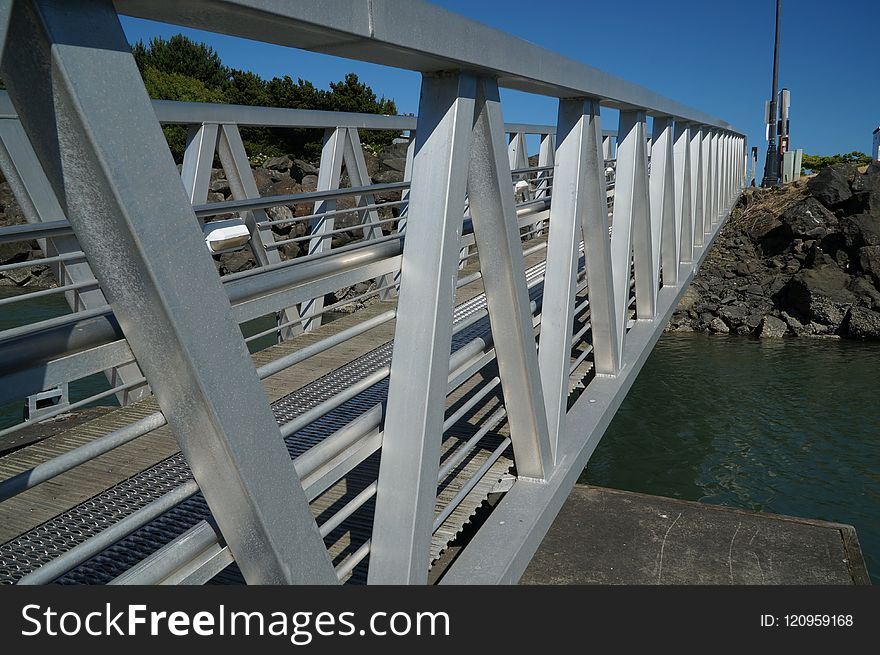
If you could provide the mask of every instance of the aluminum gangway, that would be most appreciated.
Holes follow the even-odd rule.
[[[37,264],[51,266],[58,286],[0,299],[0,310],[21,313],[22,325],[0,332],[0,402],[21,402],[97,375],[106,376],[105,390],[40,414],[41,421],[112,397],[120,407],[0,458],[0,581],[19,583],[360,583],[496,583],[517,581],[626,394],[746,181],[746,141],[733,126],[622,80],[424,3],[392,0],[280,3],[262,0],[198,0],[186,3],[18,0],[0,5],[1,72],[10,94],[0,98],[0,165],[28,222],[0,229],[0,242],[32,241],[41,258],[3,265],[13,271]],[[395,117],[148,100],[116,12],[418,71],[422,80],[418,117]],[[252,126],[325,130],[316,191],[261,197],[238,128]],[[371,183],[358,130],[393,129],[409,134],[406,169],[401,182]],[[221,276],[205,247],[205,226],[230,215],[243,225],[257,268]],[[559,98],[557,126],[513,125],[502,122],[499,86]],[[26,321],[26,302],[52,294],[65,298],[70,310],[50,320]],[[161,131],[162,123],[188,126],[186,155],[178,172]],[[219,158],[234,199],[208,202],[214,157]],[[617,131],[602,133],[601,107],[619,110]],[[541,139],[537,166],[527,159],[527,134]],[[37,419],[0,429],[0,437],[29,432]],[[364,290],[328,304],[328,294],[359,285]],[[263,320],[262,329],[244,339],[240,325]],[[613,195],[605,168],[614,155]]]

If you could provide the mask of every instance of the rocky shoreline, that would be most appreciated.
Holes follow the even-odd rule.
[[[666,328],[673,332],[705,332],[775,338],[787,336],[868,339],[880,339],[880,164],[874,162],[863,173],[849,165],[830,166],[815,176],[777,189],[749,189],[744,193]]]
[[[318,164],[289,156],[282,156],[269,159],[252,169],[257,188],[262,196],[296,194],[317,190]],[[367,171],[374,183],[402,182],[406,160],[407,142],[399,142],[387,146],[379,156],[364,152]],[[54,274],[49,266],[37,265],[31,267],[0,271],[0,290],[14,293],[16,288],[49,288],[57,285]],[[40,259],[42,255],[35,241],[0,244],[0,265]],[[6,180],[0,174],[0,226],[25,223],[25,219]],[[241,251],[214,256],[220,274],[235,273],[255,267],[256,263],[249,248]],[[233,199],[230,186],[223,169],[212,169],[208,202],[219,202]],[[342,232],[333,237],[332,244],[335,249],[361,236],[355,229],[358,219],[358,214],[336,216],[335,228],[353,227],[352,233]],[[284,219],[310,214],[313,208],[308,204],[270,207],[266,212],[272,220]],[[307,221],[283,225],[273,225],[272,229],[277,241],[304,236],[308,227]],[[294,242],[279,247],[285,258],[295,258],[301,254],[301,244]],[[376,204],[400,199],[400,191],[375,194]],[[380,218],[395,218],[399,211],[398,205],[379,209]],[[353,198],[344,198],[337,201],[337,209],[354,208]],[[347,177],[343,171],[341,186],[348,186]],[[384,225],[387,232],[393,224]]]
[[[826,168],[818,175],[775,189],[746,189],[666,328],[673,332],[704,332],[774,338],[786,336],[837,338],[880,339],[880,164],[875,162],[862,172],[847,164]],[[260,195],[297,194],[317,189],[317,165],[290,156],[271,158],[253,170]],[[365,153],[368,173],[375,184],[402,181],[407,143],[394,143],[378,156]],[[52,287],[56,281],[48,265],[0,272],[0,289]],[[41,256],[35,242],[0,244],[0,265],[36,259]],[[220,274],[235,273],[257,266],[248,249],[214,257]],[[0,226],[25,222],[6,181],[0,178]],[[208,202],[231,200],[231,191],[222,169],[213,170]],[[339,247],[360,236],[356,228],[357,214],[337,216],[336,227],[352,226],[352,231],[335,234],[332,247]],[[309,204],[274,207],[266,211],[273,220],[310,214]],[[305,235],[307,221],[272,227],[277,241]],[[364,293],[369,285],[338,291],[329,302]],[[299,242],[279,246],[287,259],[301,255]],[[400,191],[377,195],[377,203],[399,200]],[[379,210],[381,219],[397,216],[397,204]],[[337,201],[340,209],[353,208],[353,198]]]

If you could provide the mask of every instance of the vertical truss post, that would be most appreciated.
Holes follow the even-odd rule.
[[[693,125],[691,131],[690,153],[691,165],[691,183],[692,205],[694,217],[692,229],[694,247],[701,247],[703,243],[703,216],[705,211],[703,177],[702,136],[702,128],[698,125]]]
[[[538,164],[539,167],[553,167],[555,164],[555,156],[556,148],[554,134],[541,134]],[[552,194],[551,185],[552,175],[553,171],[540,171],[537,176],[537,185],[535,197],[537,199],[544,198]]]
[[[693,216],[691,182],[692,176],[690,156],[691,130],[691,124],[681,121],[676,121],[674,139],[674,163],[675,211],[676,233],[678,237],[680,246],[680,262],[689,264],[693,262]]]
[[[509,166],[510,170],[520,169],[528,167],[528,161],[527,148],[525,134],[521,132],[512,133],[507,149]]]
[[[711,129],[704,126],[701,130],[702,188],[703,210],[703,223],[701,227],[702,234],[701,239],[701,246],[705,241],[706,237],[710,232],[710,226],[712,222],[712,196],[711,192],[712,178],[711,153],[710,145],[711,141]]]
[[[554,182],[556,191],[550,210],[550,221],[543,295],[539,356],[539,364],[550,439],[555,459],[560,436],[565,434],[571,359],[572,340],[581,225],[580,220],[586,210],[588,177],[586,169],[595,158],[595,152],[589,153],[590,110],[584,98],[559,99],[557,126],[558,144]]]
[[[613,237],[609,237],[609,221],[607,199],[607,188],[599,100],[587,100],[584,109],[587,127],[584,137],[583,184],[581,192],[584,196],[583,209],[579,217],[584,246],[585,267],[589,286],[588,292],[594,360],[597,375],[615,375],[620,371],[622,352],[622,338],[625,322],[621,326],[620,309],[616,307],[616,283],[615,274],[624,275],[623,271],[615,268],[612,252]],[[629,273],[627,269],[624,283],[628,286]]]
[[[404,188],[401,193],[401,202],[397,225],[397,233],[403,236],[406,232],[406,227],[409,211],[409,206],[410,188]],[[416,140],[416,130],[410,130],[410,139],[407,149],[405,168],[403,177],[403,181],[408,183],[411,182],[414,153]],[[400,270],[398,269],[393,275],[395,285],[392,291],[395,296],[399,294],[400,280]]]
[[[720,208],[722,212],[725,209],[730,195],[730,169],[729,146],[729,136],[725,131],[721,135],[721,156],[722,162],[721,167],[722,171],[721,186],[722,188],[720,202]]]
[[[320,191],[337,189],[339,185],[345,150],[346,128],[327,128],[324,133],[316,189]],[[311,219],[309,225],[310,232],[313,237],[308,243],[308,254],[316,254],[330,248],[330,240],[322,237],[335,226],[333,215]],[[300,304],[300,316],[306,316],[320,312],[325,304],[323,295]],[[335,210],[336,199],[327,199],[316,202],[313,209],[313,215]],[[303,331],[310,331],[318,328],[322,323],[322,316],[318,315],[305,320],[302,325]]]
[[[474,114],[475,78],[468,74],[423,75],[410,192],[410,211],[420,219],[408,224],[401,266],[401,281],[371,547],[369,574],[370,583],[425,583],[427,578],[447,386],[458,253]]]
[[[217,152],[228,181],[233,198],[238,199],[247,199],[260,197],[243,142],[236,124],[222,124],[219,129]],[[269,218],[262,208],[241,213],[251,235],[250,246],[259,267],[282,262],[279,252],[274,246],[275,240],[271,227],[264,224]],[[299,314],[294,306],[283,310],[276,315],[277,324],[291,323],[296,327]],[[277,332],[277,339],[281,341],[294,335],[299,330],[286,327]]]
[[[357,128],[347,128],[343,158],[346,169],[348,173],[351,187],[372,185],[367,169],[362,147]],[[368,210],[361,210],[361,224],[374,223],[374,225],[365,225],[363,229],[363,240],[373,240],[381,238],[383,234],[381,226],[375,224],[380,220],[377,208]],[[375,203],[374,196],[369,193],[355,198],[357,206],[361,207]],[[389,273],[375,280],[378,288],[389,286],[394,280],[394,275]],[[387,301],[393,298],[390,288],[379,293],[380,300]]]
[[[35,0],[14,2],[3,52],[2,74],[43,167],[109,299],[117,319],[154,390],[159,405],[174,433],[224,537],[248,583],[336,582],[336,576],[291,461],[214,268],[112,3],[108,0],[73,0],[63,3]]]
[[[718,215],[715,222],[720,222],[722,219],[722,214],[726,206],[728,189],[726,181],[728,171],[727,168],[727,134],[719,131],[718,136],[719,184],[718,207]]]
[[[204,123],[200,125],[193,125],[188,128],[187,140],[181,172],[181,179],[190,201],[193,205],[206,203],[210,184],[212,166],[218,143],[218,125],[214,123]],[[199,225],[202,226],[202,220],[197,218]]]
[[[650,203],[650,213],[652,221],[652,268],[656,280],[662,268],[662,282],[664,286],[677,286],[679,257],[676,224],[674,194],[673,137],[673,121],[671,117],[654,117],[653,126],[651,165],[651,173],[649,179]],[[654,303],[659,292],[659,284],[654,284]]]
[[[543,480],[549,476],[553,466],[553,458],[542,390],[524,262],[508,163],[504,155],[504,126],[496,79],[481,77],[477,82],[473,139],[467,186],[476,245],[480,256],[480,264],[501,383],[511,436],[517,473],[520,478]]]
[[[621,327],[625,329],[629,295],[630,251],[632,256],[636,288],[636,314],[639,319],[653,319],[655,311],[655,296],[657,281],[653,267],[651,218],[648,191],[646,117],[644,110],[621,110],[620,117],[614,206],[612,226],[612,256],[615,268],[614,285],[617,301],[618,319],[622,316]]]
[[[718,219],[719,209],[719,194],[720,188],[719,183],[720,177],[719,164],[720,160],[719,155],[719,143],[717,130],[711,128],[709,140],[710,166],[709,181],[710,211],[709,221],[706,227],[706,234],[710,234]]]

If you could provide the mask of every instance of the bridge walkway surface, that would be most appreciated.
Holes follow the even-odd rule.
[[[136,510],[192,476],[171,430],[166,425],[7,500],[0,509],[0,581],[11,582]],[[431,555],[435,562],[493,490],[499,486],[513,465],[509,446],[494,452],[509,433],[506,420],[496,414],[502,406],[498,387],[484,397],[445,435],[442,458],[447,459],[481,429],[490,431],[439,490],[435,511],[439,516],[454,498],[459,503],[434,534]],[[389,365],[395,324],[393,319],[308,359],[307,365],[294,365],[263,379],[263,388],[280,424],[293,419],[337,393]],[[63,577],[62,582],[107,582],[210,514],[199,494],[179,508],[173,509]],[[159,409],[151,396],[1,457],[0,478],[7,478],[147,416]],[[267,365],[342,331],[382,315],[394,307],[395,302],[376,302],[293,338],[255,353],[252,357],[255,367]],[[387,379],[370,387],[317,421],[286,438],[292,457],[303,452],[371,406],[384,401]],[[333,514],[377,480],[379,457],[370,455],[356,468],[310,500],[314,517]],[[328,548],[335,564],[346,558],[370,538],[372,505],[365,503],[328,536]],[[486,306],[480,277],[457,289],[455,321],[457,325]],[[524,242],[526,275],[535,296],[540,298],[546,238],[540,237]],[[495,372],[491,365],[449,395],[447,409],[450,414],[468,401]],[[491,331],[485,317],[459,333],[453,343],[453,350],[478,336],[487,337]],[[591,371],[591,359],[575,357],[572,390]],[[460,270],[459,280],[472,277],[480,270],[477,261]],[[237,581],[235,565],[219,579]],[[363,571],[353,570],[352,582],[364,582]],[[469,491],[463,486],[485,467]]]

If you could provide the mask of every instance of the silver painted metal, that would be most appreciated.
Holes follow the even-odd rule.
[[[612,260],[615,272],[614,281],[618,327],[626,328],[629,299],[630,250],[636,286],[636,314],[638,319],[653,319],[655,312],[655,294],[657,282],[653,267],[652,245],[653,241],[650,210],[648,183],[646,134],[646,115],[644,111],[620,111],[620,118],[618,154],[612,227]]]
[[[693,233],[693,220],[694,212],[692,204],[693,196],[692,192],[691,135],[692,124],[681,122],[676,122],[675,127],[673,152],[674,160],[675,232],[678,238],[679,248],[679,256],[681,263],[692,263],[694,242]]]
[[[250,582],[337,582],[370,556],[369,582],[426,582],[433,533],[511,445],[517,473],[491,520],[466,547],[444,581],[514,581],[524,567],[638,372],[743,184],[742,140],[729,125],[639,88],[423,3],[398,1],[277,3],[272,0],[193,0],[185,13],[172,3],[116,0],[115,8],[152,18],[423,71],[421,110],[419,118],[147,101],[110,0],[16,0],[3,49],[2,73],[22,117],[20,138],[33,140],[46,187],[16,192],[40,223],[29,231],[1,229],[0,239],[70,239],[69,249],[44,249],[52,266],[89,266],[109,299],[66,317],[0,333],[0,378],[25,390],[141,360],[162,411],[0,483],[0,499],[12,496],[168,422],[198,481],[133,514],[24,581],[47,581],[201,488],[218,528],[204,520],[116,582],[204,583],[235,560]],[[395,319],[394,357],[285,419],[279,430],[258,382]],[[377,294],[401,285],[398,306],[253,369],[236,323],[283,310],[279,334],[292,337],[301,322],[313,330],[321,321],[324,294],[368,279],[380,279]],[[259,198],[238,128],[245,125],[325,128],[318,193]],[[374,195],[388,186],[370,184],[356,129],[410,130],[409,149],[397,235],[383,236]],[[260,268],[218,279],[199,228],[202,219],[231,210],[246,215]],[[292,462],[278,440],[357,399],[390,376],[387,404],[372,396],[357,418],[332,430]],[[312,203],[309,255],[282,262],[265,210],[275,205]],[[558,127],[502,123],[498,85],[561,97]],[[318,528],[307,505],[381,447],[379,476]],[[334,571],[322,540],[375,496],[372,535]],[[435,517],[437,487],[509,413],[510,432]],[[470,438],[440,466],[443,434],[500,385],[505,407],[487,415]],[[600,125],[600,103],[622,109],[612,227],[609,239],[605,161],[615,145]],[[331,251],[335,202],[340,197],[355,197],[365,241]],[[187,124],[190,133],[181,177],[176,177],[158,123]],[[452,324],[455,289],[482,278],[486,305]],[[214,148],[218,147],[235,201],[206,204]],[[569,377],[589,357],[597,371],[569,409]],[[486,378],[446,417],[446,396],[480,372]],[[457,279],[457,251],[475,246],[482,271]],[[528,179],[536,198],[515,206],[511,175]],[[0,159],[20,188],[30,185],[10,156],[5,140]],[[19,119],[0,93],[0,139]],[[539,167],[529,167],[525,134],[541,135]],[[38,210],[28,194],[47,190],[62,201]],[[523,258],[548,248],[542,271],[524,270]],[[474,233],[461,237],[462,211],[467,193]],[[461,335],[488,319],[492,331],[462,343]],[[67,278],[58,293],[85,292],[84,281]],[[549,241],[522,249],[521,240],[541,236],[549,224]],[[629,321],[634,266],[637,322]],[[354,189],[337,191],[343,165]],[[578,272],[582,236],[586,271]],[[647,115],[655,117],[651,139],[646,133]],[[126,391],[141,378],[104,392]]]
[[[468,173],[468,195],[476,245],[480,255],[480,263],[505,403],[507,409],[517,471],[520,478],[544,479],[553,468],[553,456],[541,384],[520,239],[515,224],[516,211],[510,187],[510,170],[504,154],[503,122],[497,84],[494,79],[482,77],[478,79],[471,155]]]
[[[710,232],[710,227],[713,222],[712,177],[712,161],[710,144],[711,142],[711,130],[706,127],[701,127],[701,147],[702,184],[703,220],[701,228],[701,242],[704,243],[706,237]]]
[[[671,285],[676,287],[679,266],[678,233],[676,226],[674,194],[675,194],[673,150],[673,120],[668,117],[655,117],[653,123],[651,154],[651,171],[649,179],[650,207],[652,238],[652,270],[656,280],[660,280],[660,272],[662,268],[662,282],[664,286]],[[655,304],[659,286],[654,284]]]
[[[326,128],[324,134],[317,185],[317,191],[338,189],[344,160],[345,144],[348,134],[346,128]],[[320,236],[333,228],[335,219],[331,216],[324,216],[310,221],[310,233],[316,237],[309,242],[308,255],[320,253],[330,248],[330,243]],[[323,294],[302,304],[299,311],[302,316],[319,313],[323,306],[324,298]],[[316,202],[312,212],[317,215],[336,209],[336,200],[332,198]],[[310,331],[320,326],[322,321],[320,315],[304,322],[301,328],[305,331]]]
[[[14,3],[2,59],[2,74],[29,138],[131,345],[176,436],[225,538],[248,580],[256,582],[330,582],[335,580],[327,554],[236,325],[152,109],[112,4],[104,0],[81,0],[63,4],[40,0]],[[257,458],[251,443],[258,438],[264,444]],[[236,394],[227,394],[227,384],[235,380]],[[57,142],[49,125],[66,136]],[[126,256],[127,266],[119,266],[119,256]],[[172,234],[176,248],[166,247]],[[77,177],[64,174],[76,169]]]
[[[451,345],[453,308],[462,211],[467,186],[468,164],[477,80],[470,74],[444,74],[423,76],[411,180],[409,214],[420,219],[408,223],[402,265],[397,314],[408,318],[396,324],[382,455],[379,473],[368,580],[373,583],[426,583],[436,490],[436,484]]]
[[[237,125],[223,124],[219,129],[217,152],[227,178],[233,198],[240,200],[260,198],[260,194]],[[281,258],[277,249],[266,247],[274,244],[274,237],[271,228],[264,224],[269,218],[263,209],[252,209],[241,213],[251,235],[249,245],[258,265],[265,266],[281,263]],[[284,307],[278,313],[276,319],[279,324],[292,322],[299,317],[295,307]],[[287,329],[281,329],[278,334],[279,340],[291,337],[293,332]]]
[[[663,287],[658,296],[658,313],[656,321],[637,321],[627,334],[623,365],[618,376],[599,376],[590,383],[570,412],[568,432],[562,440],[554,474],[544,484],[517,480],[493,512],[492,517],[462,552],[441,580],[440,584],[513,584],[519,579],[590,457],[659,337],[665,324],[692,280],[696,269],[703,261],[711,245],[721,228],[721,224],[714,226],[704,246],[695,250],[695,266],[683,264],[680,271],[678,287]]]
[[[59,201],[45,174],[7,94],[3,92],[0,98],[0,166],[30,226],[45,227],[64,217]],[[133,381],[144,376],[137,364],[130,360],[124,364],[107,368],[104,372],[111,386],[126,385],[126,389],[116,396],[121,405],[148,397],[150,390],[147,384],[127,386]],[[79,243],[71,232],[47,232],[32,234],[46,258],[65,257],[80,251]],[[83,257],[56,262],[51,268],[58,283],[82,284],[95,278],[90,266]],[[73,311],[105,306],[107,301],[102,290],[94,286],[65,292],[65,299]]]
[[[559,437],[565,430],[571,360],[572,338],[582,218],[588,210],[588,194],[585,187],[597,181],[588,177],[589,171],[595,168],[595,143],[590,141],[592,125],[589,100],[581,99],[564,99],[559,101],[557,125],[557,144],[553,200],[550,211],[550,227],[548,241],[539,353],[539,363],[551,448],[555,458]],[[600,240],[607,242],[607,226],[598,232]],[[595,203],[590,209],[596,211]],[[605,212],[599,209],[600,217]]]
[[[417,0],[368,0],[342,1],[310,0],[287,4],[276,0],[191,0],[188,10],[183,13],[175,3],[157,3],[150,0],[114,0],[119,13],[267,42],[428,73],[457,69],[490,72],[498,77],[500,86],[538,94],[559,97],[594,97],[607,106],[625,109],[644,107],[660,115],[671,115],[703,124],[731,129],[728,123],[614,76],[425,2]]]

